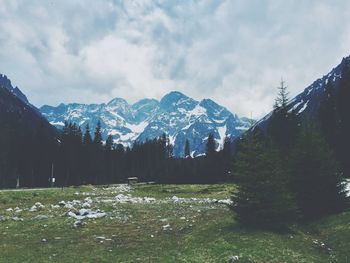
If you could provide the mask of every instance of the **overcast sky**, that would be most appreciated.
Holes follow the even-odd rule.
[[[200,1],[182,0],[155,1],[137,0],[0,0],[0,72],[7,75],[15,85],[19,86],[33,104],[37,106],[72,102],[93,103],[107,102],[115,97],[125,98],[131,103],[145,97],[159,99],[169,91],[178,90],[196,99],[211,98],[236,114],[258,118],[270,111],[280,79],[285,79],[292,95],[296,95],[316,79],[324,75],[341,61],[342,57],[350,55],[350,1],[298,0],[294,1],[282,0],[204,0]]]

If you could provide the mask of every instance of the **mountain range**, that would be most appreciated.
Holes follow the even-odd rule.
[[[143,99],[134,104],[130,105],[127,101],[121,98],[116,98],[107,103],[97,104],[80,104],[76,103],[68,104],[61,104],[56,107],[46,105],[40,108],[41,113],[47,118],[50,123],[58,128],[62,128],[65,121],[73,122],[84,128],[88,123],[93,131],[98,121],[101,122],[103,137],[106,138],[108,134],[113,136],[115,143],[124,145],[125,147],[130,146],[135,142],[141,142],[161,136],[164,133],[168,135],[170,142],[173,146],[174,155],[180,157],[184,155],[184,147],[186,139],[189,140],[192,156],[202,155],[205,151],[208,135],[212,133],[217,143],[217,149],[222,148],[225,137],[229,137],[232,140],[239,136],[250,127],[252,121],[247,118],[241,118],[209,99],[205,99],[197,101],[179,92],[173,91],[166,95],[159,101],[152,99]]]
[[[208,134],[212,133],[217,143],[217,149],[223,146],[224,137],[228,137],[232,140],[238,137],[251,127],[252,120],[245,118],[241,118],[209,99],[204,99],[200,101],[195,100],[179,92],[171,92],[163,97],[160,101],[153,99],[144,99],[134,104],[130,104],[124,99],[116,98],[107,103],[97,104],[61,104],[55,107],[45,105],[39,109],[32,105],[18,87],[13,87],[10,80],[4,75],[0,75],[0,121],[3,128],[10,123],[14,127],[24,130],[28,129],[34,131],[41,127],[49,134],[57,134],[57,130],[52,125],[60,129],[63,127],[65,121],[75,122],[83,128],[89,123],[92,131],[100,119],[105,139],[109,133],[113,136],[115,142],[129,147],[136,142],[141,142],[158,137],[166,133],[174,147],[174,156],[183,157],[185,140],[189,139],[192,157],[202,155],[205,151]],[[338,90],[344,68],[350,67],[350,57],[346,57],[326,75],[316,80],[302,92],[289,102],[288,109],[297,113],[302,120],[318,117],[321,104],[327,94],[327,87],[331,87],[335,94]],[[265,129],[271,117],[271,112],[253,126]]]

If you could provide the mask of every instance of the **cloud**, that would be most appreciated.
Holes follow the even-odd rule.
[[[349,55],[350,39],[350,26],[346,21],[350,14],[350,1],[278,1],[208,0],[170,1],[132,0],[128,1],[116,0],[95,1],[89,0],[62,1],[34,0],[30,2],[23,0],[0,0],[0,72],[8,75],[28,96],[35,105],[51,104],[55,105],[61,102],[76,102],[93,103],[106,102],[115,97],[122,97],[132,102],[145,97],[160,99],[164,94],[172,90],[179,90],[197,99],[210,97],[239,115],[261,117],[271,109],[277,86],[281,77],[286,80],[292,95],[296,95],[314,80],[326,73],[345,56]]]

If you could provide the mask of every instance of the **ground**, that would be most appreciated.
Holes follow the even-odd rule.
[[[138,185],[130,187],[123,185],[104,187],[87,186],[74,188],[15,191],[0,191],[0,262],[216,262],[345,262],[350,261],[350,211],[337,215],[331,216],[308,225],[292,227],[290,232],[281,234],[243,229],[237,225],[233,214],[228,207],[230,197],[235,191],[235,185],[223,184],[219,185]]]

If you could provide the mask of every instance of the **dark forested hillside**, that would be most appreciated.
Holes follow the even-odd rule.
[[[321,132],[325,137],[327,142],[335,153],[338,160],[341,164],[347,177],[350,177],[350,113],[350,56],[342,60],[340,64],[329,73],[323,77],[317,80],[296,97],[288,102],[284,110],[295,115],[299,123],[301,125],[311,122],[316,122],[320,125]],[[276,121],[276,115],[270,113],[253,127],[258,128],[266,133],[277,132],[268,130],[272,121]],[[290,137],[297,133],[286,127],[275,125],[278,129],[283,130],[281,140],[287,143],[286,137]],[[286,135],[290,132],[290,136]]]
[[[34,107],[28,103],[25,97],[18,88],[10,90],[9,86],[0,86],[0,173],[0,187],[15,187],[18,179],[21,184],[32,185],[46,185],[46,169],[53,157],[53,147],[57,142],[58,131],[48,123]]]

